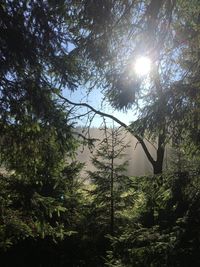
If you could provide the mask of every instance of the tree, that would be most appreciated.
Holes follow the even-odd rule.
[[[95,186],[95,188],[92,193],[94,196],[94,203],[96,206],[96,212],[100,214],[98,219],[101,223],[109,225],[109,231],[112,236],[117,229],[116,221],[116,217],[123,205],[122,193],[125,192],[129,180],[125,173],[128,162],[124,160],[122,163],[122,159],[124,156],[124,150],[128,144],[124,143],[124,137],[122,134],[122,129],[118,128],[109,128],[105,127],[104,131],[105,137],[100,144],[96,152],[94,157],[92,158],[92,162],[96,169],[95,171],[89,171],[89,178]]]
[[[54,237],[62,236],[65,231],[63,222],[59,214],[67,210],[61,198],[66,191],[67,178],[64,183],[62,172],[65,165],[65,172],[70,174],[69,180],[78,174],[79,166],[75,165],[71,172],[68,162],[73,157],[77,144],[72,132],[73,125],[69,121],[69,112],[58,101],[54,94],[60,90],[54,86],[61,80],[72,91],[82,79],[83,71],[77,61],[76,53],[72,53],[69,45],[73,46],[73,40],[70,29],[71,19],[69,15],[71,8],[67,5],[53,1],[15,1],[5,0],[0,2],[0,104],[0,162],[7,172],[7,176],[2,178],[1,213],[3,217],[1,240],[4,246],[11,245],[14,239],[18,240],[22,238],[48,235]],[[6,201],[7,193],[9,197]]]
[[[81,65],[78,64],[75,53],[70,52],[69,45],[73,46],[73,40],[70,29],[70,16],[69,18],[70,6],[63,4],[58,4],[53,1],[14,1],[7,0],[1,1],[0,8],[0,52],[1,56],[0,81],[0,101],[1,151],[3,161],[7,155],[7,146],[11,148],[23,146],[23,138],[19,139],[20,133],[29,135],[30,128],[34,128],[36,132],[40,128],[45,127],[55,131],[59,140],[70,137],[70,129],[66,110],[64,111],[62,107],[55,98],[55,85],[61,80],[72,91],[81,80],[84,71],[81,71]],[[9,138],[11,142],[8,146],[8,142]]]
[[[63,239],[67,235],[69,235],[75,231],[77,220],[77,210],[79,206],[78,192],[79,188],[78,184],[76,180],[81,167],[80,164],[74,163],[69,164],[65,158],[66,152],[66,147],[70,147],[68,143],[75,141],[71,138],[67,138],[67,141],[57,140],[57,136],[53,130],[46,127],[38,129],[32,128],[28,131],[29,135],[25,132],[15,127],[15,136],[14,140],[10,140],[11,144],[8,142],[7,152],[8,154],[4,161],[7,171],[5,175],[1,177],[1,192],[0,197],[1,209],[0,213],[2,218],[0,242],[2,247],[5,249],[25,239],[39,239],[47,236],[55,240]],[[12,141],[15,142],[18,138],[22,138],[23,142],[20,146],[14,143],[14,150]],[[72,188],[71,183],[73,179],[77,191],[71,192]],[[71,143],[71,151],[73,145]],[[7,136],[10,139],[11,135]]]
[[[198,125],[199,120],[198,111],[199,103],[198,84],[198,77],[194,78],[195,69],[198,68],[199,61],[195,56],[198,52],[199,14],[198,1],[189,2],[185,1],[162,1],[153,0],[149,1],[115,1],[115,3],[102,1],[97,3],[93,1],[87,1],[77,7],[77,17],[81,19],[74,23],[74,29],[83,29],[77,32],[78,37],[76,44],[79,48],[80,54],[86,58],[92,67],[91,73],[94,73],[95,85],[100,87],[113,107],[117,109],[126,109],[131,108],[135,105],[139,113],[138,120],[127,126],[112,116],[108,116],[127,128],[133,133],[143,147],[145,153],[153,168],[155,174],[162,172],[165,146],[176,132],[184,135],[186,131],[198,139],[199,129],[191,130],[191,125]],[[141,54],[149,57],[152,62],[152,69],[148,80],[136,76],[132,69],[134,59]],[[145,136],[156,144],[156,159],[150,154],[144,141]],[[96,112],[96,110],[87,105],[82,105]],[[101,115],[105,117],[105,113],[97,111]],[[81,105],[71,102],[66,99],[67,103]]]

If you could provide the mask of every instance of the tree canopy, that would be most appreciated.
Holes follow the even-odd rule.
[[[87,1],[74,6],[76,19],[74,23],[74,31],[77,35],[76,42],[80,55],[86,58],[91,74],[90,87],[98,86],[113,107],[117,109],[134,109],[138,111],[138,120],[131,123],[129,129],[136,137],[141,144],[147,157],[152,165],[155,173],[162,173],[162,166],[166,144],[171,140],[183,136],[192,142],[198,143],[199,129],[199,92],[198,88],[199,84],[198,74],[199,70],[199,6],[197,0],[190,3],[186,1],[153,1]],[[152,62],[149,77],[137,76],[133,69],[134,60],[140,56],[147,56]],[[149,154],[143,140],[144,136],[157,143],[156,158]]]

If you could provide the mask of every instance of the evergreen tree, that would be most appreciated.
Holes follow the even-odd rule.
[[[125,143],[125,138],[122,134],[122,129],[113,127],[114,128],[105,128],[105,137],[99,146],[94,157],[92,158],[92,162],[96,169],[97,170],[93,172],[89,170],[89,176],[91,183],[95,185],[95,188],[92,193],[94,196],[94,202],[98,216],[98,223],[103,225],[112,236],[118,228],[117,222],[117,218],[121,209],[122,209],[124,205],[123,201],[122,194],[127,188],[128,183],[129,179],[126,175],[126,169],[128,162],[123,159],[124,155],[124,151],[128,144]]]
[[[84,71],[81,71],[81,64],[77,64],[76,57],[69,46],[74,44],[70,28],[71,20],[69,16],[71,7],[63,2],[47,1],[15,1],[5,0],[0,3],[0,122],[0,163],[7,171],[6,177],[2,178],[2,195],[1,199],[2,209],[1,214],[5,220],[2,224],[2,246],[6,247],[13,242],[25,237],[48,236],[56,237],[63,236],[64,226],[63,222],[60,218],[60,213],[67,211],[61,198],[66,191],[67,179],[62,183],[62,173],[64,166],[64,158],[72,158],[77,145],[72,133],[73,126],[69,121],[69,113],[61,106],[54,93],[60,91],[58,84],[61,80],[69,90],[74,90],[81,80]],[[71,173],[69,180],[75,176],[79,168],[77,164]],[[67,162],[66,173],[71,170]],[[9,197],[5,200],[5,191]]]

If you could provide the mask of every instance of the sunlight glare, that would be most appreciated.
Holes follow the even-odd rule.
[[[135,73],[139,76],[144,76],[148,74],[149,74],[151,67],[151,61],[148,57],[144,56],[142,56],[137,58],[134,65],[134,69]]]

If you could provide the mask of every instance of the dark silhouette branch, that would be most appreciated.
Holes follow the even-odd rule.
[[[77,103],[73,102],[59,94],[57,94],[58,96],[66,102],[70,104],[75,106],[86,107],[93,111],[95,113],[101,116],[109,118],[116,122],[120,125],[127,129],[128,131],[128,126],[124,123],[112,115],[102,112],[96,109],[90,105],[86,103]]]
[[[149,161],[152,165],[154,168],[156,162],[153,158],[148,149],[143,139],[138,135],[134,133],[131,127],[127,125],[123,122],[114,116],[103,112],[99,110],[96,109],[90,105],[86,103],[77,103],[73,102],[65,97],[59,94],[57,94],[63,101],[68,103],[68,104],[76,106],[85,107],[89,109],[94,112],[94,113],[99,115],[103,117],[106,117],[111,119],[117,123],[121,126],[123,127],[135,137],[141,145],[143,149],[145,154],[147,157]]]

